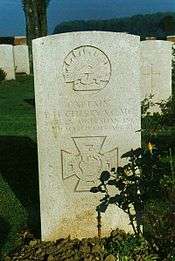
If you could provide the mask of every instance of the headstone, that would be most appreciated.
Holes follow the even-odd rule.
[[[155,103],[160,102],[163,100],[167,100],[171,95],[172,89],[171,85],[173,84],[171,79],[172,75],[172,43],[166,41],[160,40],[152,41],[142,41],[141,44],[141,84],[142,100],[148,96],[153,95],[152,101]],[[152,107],[152,112],[159,111],[159,106]]]
[[[28,47],[27,45],[16,45],[18,46],[14,46],[14,51],[15,67],[16,73],[23,73],[30,74],[29,58]]]
[[[173,36],[167,36],[167,41],[171,41],[171,42],[175,43],[175,35],[171,35]]]
[[[27,41],[26,36],[15,36],[14,39],[14,45],[26,45],[27,43]]]
[[[15,72],[14,59],[13,46],[11,45],[2,45],[4,44],[0,45],[0,68],[2,69],[7,73],[6,80],[10,80],[15,79]]]
[[[144,39],[148,40],[156,40],[156,37],[152,36],[149,36]]]
[[[70,235],[77,238],[97,236],[96,207],[103,195],[90,193],[90,188],[99,184],[100,173],[122,164],[120,156],[127,151],[140,145],[140,133],[136,132],[140,127],[140,38],[129,34],[93,31],[94,32],[78,32],[61,34],[33,40],[34,69],[38,140],[40,180],[40,193],[42,237],[46,241]],[[131,230],[128,218],[120,209],[115,206],[111,205],[106,213],[102,215],[102,235],[108,235],[112,229],[118,227],[127,231]]]

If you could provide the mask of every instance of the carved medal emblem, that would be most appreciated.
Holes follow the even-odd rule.
[[[62,169],[63,181],[73,176],[77,178],[77,184],[74,191],[78,192],[89,191],[91,187],[95,185],[98,181],[100,175],[103,170],[111,170],[111,168],[118,165],[118,148],[114,148],[110,151],[106,151],[102,153],[103,148],[105,143],[106,137],[102,136],[90,137],[76,137],[72,138],[75,145],[77,149],[77,153],[73,153],[69,151],[62,150]]]
[[[72,84],[73,91],[97,91],[102,89],[106,87],[109,82],[111,74],[111,65],[109,59],[105,53],[99,49],[93,46],[81,46],[71,51],[67,56],[64,61],[63,70],[64,79],[66,84]]]

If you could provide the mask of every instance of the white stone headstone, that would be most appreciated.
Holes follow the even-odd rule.
[[[10,80],[15,79],[15,71],[14,58],[13,47],[12,45],[8,45],[0,44],[0,68],[2,69],[6,72],[7,76],[6,75],[6,80]]]
[[[167,36],[167,41],[171,41],[171,42],[175,43],[175,35],[170,35],[172,36]]]
[[[16,73],[23,73],[30,74],[29,56],[28,47],[27,45],[26,45],[18,45],[14,46],[14,51],[15,67]]]
[[[171,96],[172,92],[172,43],[167,41],[159,40],[151,40],[147,41],[142,41],[141,44],[141,85],[142,101],[146,97],[150,96],[150,94],[154,95],[153,102],[159,102],[162,100],[167,100]],[[155,111],[159,109],[156,106]]]
[[[135,132],[140,129],[140,110],[140,37],[131,35],[119,33],[92,31],[94,32],[78,32],[61,34],[33,40],[34,67],[37,122],[40,179],[41,224],[42,228],[42,239],[47,240],[52,240],[70,235],[78,238],[97,236],[96,207],[103,195],[89,193],[90,188],[99,183],[98,179],[102,171],[108,170],[121,164],[120,156],[132,148],[140,147],[140,133]],[[106,213],[102,215],[102,235],[106,235],[117,227],[127,230],[131,230],[128,218],[119,208],[111,205]]]

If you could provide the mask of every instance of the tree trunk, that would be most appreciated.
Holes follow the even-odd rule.
[[[32,40],[36,38],[37,34],[36,36],[36,14],[34,12],[34,1],[32,0],[26,0],[22,2],[24,3],[23,4],[24,10],[26,22],[26,31],[27,43],[29,51],[29,57],[30,69],[30,73],[33,73],[33,65],[32,48]]]
[[[32,46],[32,40],[38,38],[38,37],[42,37],[47,35],[47,6],[49,1],[45,0],[23,0],[23,7],[25,15],[26,23],[26,32],[27,42],[29,50],[30,74],[31,73],[33,73],[33,65]]]
[[[40,0],[38,0],[37,3],[37,11],[38,25],[39,33],[39,37],[42,37],[47,35],[47,5],[46,1]]]

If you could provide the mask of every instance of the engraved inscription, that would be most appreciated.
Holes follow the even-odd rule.
[[[92,186],[96,185],[100,174],[104,170],[109,170],[113,167],[118,165],[118,150],[119,149],[115,148],[102,154],[102,149],[103,149],[106,138],[105,136],[91,136],[89,137],[72,137],[74,143],[77,149],[77,154],[62,150],[62,167],[63,181],[73,176],[77,176],[77,184],[74,191],[78,192],[89,191]]]
[[[99,49],[93,46],[87,46],[81,46],[71,51],[67,56],[64,61],[63,70],[63,75],[66,83],[69,84],[71,83],[74,91],[95,91],[100,90],[106,87],[109,82],[111,74],[111,65],[109,59],[105,53]]]
[[[92,100],[94,99],[88,100],[75,100],[67,102],[66,107],[62,113],[62,124],[61,124],[63,132],[68,131],[71,136],[77,134],[72,134],[80,130],[84,131],[85,130],[93,131],[97,130],[109,130],[109,128],[113,130],[121,129],[126,128],[126,125],[133,126],[133,122],[131,116],[131,112],[125,107],[120,107],[119,105],[116,111],[116,104],[114,99],[114,101],[110,98],[100,98],[97,100]]]

